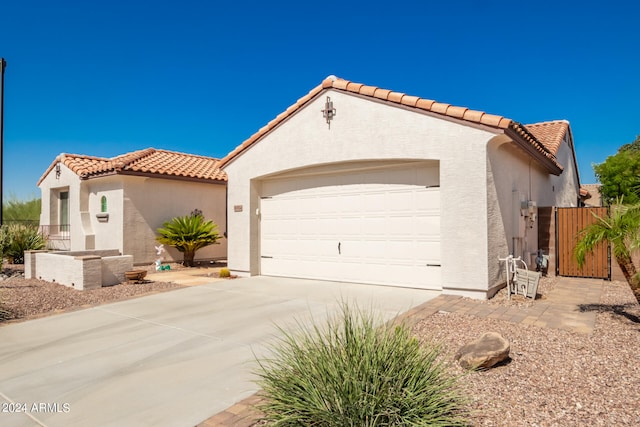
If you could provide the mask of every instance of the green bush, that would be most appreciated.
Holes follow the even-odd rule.
[[[260,407],[267,421],[279,426],[447,426],[466,425],[463,393],[458,387],[458,378],[450,375],[442,361],[440,345],[421,345],[404,324],[394,326],[382,325],[371,315],[358,310],[353,311],[343,304],[340,316],[323,326],[314,323],[310,328],[299,327],[293,334],[280,329],[285,337],[271,348],[273,357],[259,361],[258,374],[265,401]]]
[[[217,225],[213,221],[205,220],[201,212],[196,209],[189,215],[181,217],[176,217],[169,221],[164,223],[162,227],[156,230],[159,235],[156,239],[159,242],[174,247],[184,254],[183,266],[194,267],[194,260],[196,251],[209,245],[216,244],[221,237],[218,233]]]
[[[47,238],[41,234],[37,226],[16,223],[14,224],[3,225],[0,229],[0,249],[2,258],[6,258],[11,262],[17,264],[24,264],[24,251],[29,250],[38,250],[46,248]]]
[[[9,196],[9,198],[4,200],[2,205],[3,213],[3,222],[20,221],[28,221],[38,223],[39,221],[41,209],[41,198],[34,198],[30,200],[20,200],[13,194]]]
[[[222,278],[228,278],[231,276],[230,271],[228,268],[221,268],[221,270],[219,272],[219,277]]]

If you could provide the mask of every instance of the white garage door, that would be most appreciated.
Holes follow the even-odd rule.
[[[437,167],[413,167],[386,169],[363,172],[280,179],[263,182],[260,213],[261,217],[261,274],[267,275],[379,284],[441,290],[440,265],[440,198]]]

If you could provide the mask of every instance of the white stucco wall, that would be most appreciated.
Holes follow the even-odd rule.
[[[573,207],[577,206],[580,186],[579,173],[575,161],[573,145],[568,133],[560,146],[556,155],[558,162],[564,166],[563,174],[556,176],[548,176],[549,183],[552,187],[552,193],[546,193],[552,196],[548,203],[542,206]]]
[[[41,206],[40,225],[60,225],[59,214],[60,201],[58,197],[59,193],[63,191],[69,191],[69,206],[70,240],[68,249],[73,250],[81,250],[85,249],[85,240],[81,229],[80,208],[80,204],[81,182],[79,177],[72,171],[64,165],[60,163],[60,175],[56,176],[55,168],[43,179],[39,186],[41,190]]]
[[[259,274],[259,251],[257,210],[259,206],[260,178],[288,170],[322,164],[334,164],[339,169],[339,162],[370,160],[413,160],[417,159],[440,160],[442,277],[444,292],[468,295],[485,294],[488,286],[487,254],[486,142],[496,134],[489,131],[467,126],[344,93],[330,90],[314,100],[224,168],[229,176],[228,212],[229,244],[229,267],[238,274]],[[322,115],[326,95],[330,95],[337,113],[329,129]],[[242,206],[242,212],[236,212],[235,206]]]
[[[44,225],[58,224],[59,201],[56,195],[61,191],[69,191],[70,250],[77,251],[92,249],[117,249],[120,253],[134,256],[134,264],[150,264],[157,259],[156,251],[155,230],[165,222],[176,216],[188,215],[195,208],[201,209],[206,219],[215,221],[221,235],[226,231],[226,185],[199,182],[134,176],[113,175],[83,180],[62,164],[61,175],[56,178],[54,169],[41,183],[42,209],[40,223]],[[223,236],[218,244],[199,250],[196,254],[196,260],[226,259],[227,241]],[[184,256],[173,248],[165,248],[164,261],[181,261]],[[101,211],[101,200],[104,195],[107,199],[107,219],[99,218]]]
[[[188,215],[196,208],[202,211],[205,219],[214,221],[218,226],[218,230],[221,235],[226,231],[226,185],[166,179],[149,178],[133,176],[121,176],[123,184],[123,253],[134,255],[135,264],[151,263],[158,258],[155,249],[157,244],[155,230],[174,217]],[[227,255],[227,239],[222,237],[217,245],[212,245],[197,251],[195,260],[225,259]],[[182,261],[183,255],[173,248],[165,247],[166,251],[163,256],[165,261]]]
[[[124,206],[123,203],[124,192],[122,178],[117,175],[103,177],[91,179],[84,182],[88,199],[86,204],[87,208],[86,215],[84,219],[87,223],[85,227],[86,232],[94,234],[95,238],[95,249],[117,249],[124,255],[123,219]],[[102,220],[96,215],[101,214],[101,199],[104,195],[107,200],[107,211],[108,217]]]
[[[487,158],[488,249],[488,280],[490,288],[500,287],[505,281],[503,264],[497,260],[507,255],[522,256],[530,267],[538,246],[538,222],[530,222],[518,212],[518,200],[535,201],[538,207],[563,206],[576,206],[579,192],[578,178],[571,150],[566,139],[561,145],[556,158],[564,167],[564,171],[559,176],[551,175],[536,161],[504,136],[495,137],[488,145]]]

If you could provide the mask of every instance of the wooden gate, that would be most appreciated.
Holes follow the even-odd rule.
[[[608,242],[604,242],[596,246],[593,252],[586,255],[584,265],[580,269],[574,255],[574,251],[579,231],[596,221],[594,214],[601,217],[607,215],[608,207],[581,207],[579,208],[556,208],[556,251],[557,257],[556,274],[562,276],[610,279],[611,275],[610,262],[610,252]]]

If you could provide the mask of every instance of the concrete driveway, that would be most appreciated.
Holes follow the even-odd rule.
[[[257,391],[252,370],[255,365],[254,356],[266,355],[265,344],[274,339],[276,332],[274,325],[292,325],[295,318],[322,320],[335,311],[340,300],[355,301],[363,308],[373,307],[387,319],[437,296],[440,292],[355,284],[263,277],[258,277],[217,282],[0,327],[0,426],[193,426]]]

